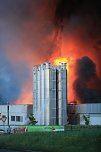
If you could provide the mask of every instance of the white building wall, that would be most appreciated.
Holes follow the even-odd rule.
[[[101,125],[101,114],[80,114],[80,123],[81,125],[85,125],[85,120],[83,119],[83,115],[89,116],[89,121],[90,119],[89,125]]]
[[[0,111],[1,117],[3,115],[7,117],[7,105],[0,105]],[[0,118],[0,125],[3,125],[3,122]],[[5,125],[7,125],[7,120],[6,118]]]
[[[90,114],[90,124],[93,125],[101,125],[101,114]]]
[[[10,125],[23,125],[27,123],[27,105],[10,105],[9,108],[9,121]],[[11,121],[11,116],[15,116],[15,121]],[[19,117],[20,115],[20,119],[20,120],[16,120],[19,119],[19,118],[16,117]]]
[[[79,113],[80,115],[80,124],[85,124],[85,122],[83,118],[83,115],[88,116],[89,116],[90,124],[91,125],[101,125],[101,103],[89,103],[87,104],[82,104],[76,105],[76,113]]]
[[[24,125],[28,123],[28,116],[31,112],[32,114],[32,105],[14,105],[9,105],[9,125]],[[0,111],[1,115],[6,115],[6,117],[8,117],[7,110],[7,105],[0,105]],[[5,125],[8,125],[8,120],[6,119]],[[3,125],[3,123],[1,119],[0,121],[0,125]],[[29,106],[31,107],[29,110]]]
[[[89,103],[85,104],[80,104],[76,105],[77,112],[80,113],[87,113],[90,114],[88,113],[93,114],[97,114],[95,113],[100,114],[101,114],[101,103]]]

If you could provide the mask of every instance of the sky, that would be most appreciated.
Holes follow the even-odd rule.
[[[91,98],[93,97],[93,99],[99,101],[101,97],[101,62],[100,60],[101,54],[101,6],[98,1],[84,0],[0,0],[0,104],[7,103],[7,102],[14,103],[32,103],[32,69],[34,65],[42,63],[48,61],[50,61],[54,58],[61,57],[65,57],[70,60],[73,59],[73,63],[71,63],[68,75],[69,75],[68,85],[69,89],[68,96],[70,101],[75,99],[81,102],[91,102]],[[85,78],[83,76],[84,71],[86,71]],[[78,92],[81,88],[82,92]],[[88,75],[87,71],[90,71]],[[82,96],[80,95],[84,92]],[[83,85],[80,84],[83,82]]]

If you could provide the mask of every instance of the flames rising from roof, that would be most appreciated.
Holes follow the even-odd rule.
[[[54,64],[58,66],[60,63],[66,63],[67,67],[67,71],[69,72],[71,67],[72,67],[72,66],[74,62],[74,58],[72,57],[66,57],[68,58],[64,57],[59,57],[55,58],[55,57],[49,60],[53,62],[53,64]]]

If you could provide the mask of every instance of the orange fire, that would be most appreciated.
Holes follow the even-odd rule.
[[[67,63],[67,59],[65,58],[57,58],[53,61],[55,65],[59,65],[61,63]]]
[[[74,62],[74,58],[72,57],[66,57],[68,58],[64,57],[60,57],[56,58],[52,58],[51,60],[55,65],[59,65],[61,63],[66,63],[67,65],[67,71],[69,72]]]

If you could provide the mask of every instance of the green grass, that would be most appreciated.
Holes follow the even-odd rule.
[[[31,150],[36,150],[44,152],[97,152],[95,151],[100,152],[101,150],[101,129],[94,128],[90,129],[88,128],[84,129],[84,128],[82,129],[78,131],[78,130],[62,132],[34,132],[22,133],[18,133],[14,135],[0,135],[0,148],[4,148],[21,150],[22,151],[30,149]]]

